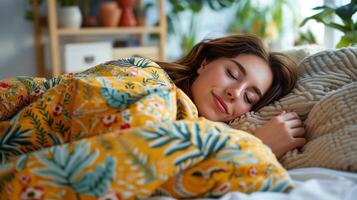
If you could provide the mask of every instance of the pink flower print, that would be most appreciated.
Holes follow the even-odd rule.
[[[35,90],[30,93],[30,94],[32,97],[36,97],[39,96],[45,92],[44,89],[40,88],[36,88]]]
[[[151,100],[150,99],[149,104],[154,106],[155,109],[160,111],[164,111],[165,109],[164,105],[162,105],[159,101],[155,100]]]
[[[112,124],[116,122],[116,116],[114,115],[107,115],[102,118],[102,122],[103,122],[106,127],[107,125],[107,127],[112,125]]]
[[[121,125],[120,128],[121,129],[127,129],[131,127],[132,126],[128,123],[125,123]]]
[[[11,85],[8,84],[4,82],[0,82],[0,90],[6,90],[12,87],[11,86]]]
[[[6,110],[9,111],[10,111],[10,106],[8,104],[1,102],[0,101],[1,105],[3,105]]]
[[[119,200],[121,199],[119,195],[118,195],[114,192],[112,191],[108,191],[110,192],[106,192],[104,195],[104,196],[98,198],[98,200]]]
[[[23,200],[38,200],[42,199],[44,193],[43,188],[39,187],[35,187],[37,186],[33,187],[27,187],[23,188],[22,192],[21,193],[20,199]]]
[[[251,177],[256,175],[257,173],[257,168],[255,167],[251,167],[248,171],[248,175],[251,176]]]
[[[31,177],[27,175],[21,175],[18,179],[20,183],[24,185],[28,185],[31,181]]]
[[[26,103],[26,101],[28,101],[27,97],[23,95],[21,95],[18,97],[17,106],[18,107],[20,107]]]
[[[61,103],[57,103],[55,106],[54,108],[53,106],[52,112],[54,116],[58,116],[62,113],[63,109],[63,105]]]
[[[13,186],[12,185],[8,185],[6,188],[6,192],[9,193],[13,193],[14,191]]]
[[[228,183],[223,183],[225,184],[220,185],[213,191],[215,195],[221,195],[226,193],[230,190],[231,186],[231,183],[227,182]]]
[[[135,67],[130,67],[126,69],[128,70],[127,71],[133,75],[133,76],[137,76],[139,73],[139,69]]]

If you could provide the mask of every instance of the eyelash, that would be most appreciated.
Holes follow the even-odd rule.
[[[246,99],[247,103],[252,104],[253,103],[249,98],[247,94],[245,92],[245,101]]]
[[[235,77],[231,71],[232,70],[227,69],[227,74],[232,78],[236,80],[240,80],[236,77]],[[245,93],[244,97],[246,102],[249,104],[252,104],[253,103],[251,99],[250,101],[250,99],[246,93]]]
[[[228,69],[227,72],[228,75],[232,78],[236,80],[238,80],[238,77],[235,77],[231,71],[231,70]]]

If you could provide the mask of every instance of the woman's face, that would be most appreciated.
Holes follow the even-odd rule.
[[[191,87],[191,91],[192,97],[200,115],[210,120],[215,121],[227,122],[242,115],[251,110],[254,104],[257,103],[268,90],[272,84],[273,76],[272,72],[269,66],[264,60],[257,56],[248,54],[241,54],[233,58],[224,58],[224,57],[208,62],[205,60],[197,71],[198,75]]]

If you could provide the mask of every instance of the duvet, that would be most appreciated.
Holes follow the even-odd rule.
[[[0,199],[138,199],[158,195],[172,196],[177,198],[214,197],[220,196],[230,191],[249,193],[256,191],[271,191],[284,192],[294,187],[291,179],[269,149],[258,139],[246,132],[234,129],[223,123],[213,122],[198,116],[196,107],[184,93],[176,87],[165,72],[155,62],[142,58],[130,58],[113,61],[99,65],[78,74],[65,74],[56,78],[48,79],[22,76],[5,79],[0,82]]]

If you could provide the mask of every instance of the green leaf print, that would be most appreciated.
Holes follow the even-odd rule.
[[[20,82],[25,85],[27,92],[30,93],[30,92],[35,90],[35,89],[40,86],[39,85],[38,83],[34,81],[32,77],[23,76],[19,76],[15,78]]]
[[[102,165],[98,164],[94,171],[85,175],[78,183],[73,184],[73,188],[76,192],[86,194],[86,195],[97,196],[103,195],[104,193],[108,191],[110,182],[114,179],[115,161],[112,157],[108,156],[107,156],[104,163]]]
[[[144,68],[150,67],[159,68],[158,66],[154,65],[151,64],[154,63],[150,60],[145,58],[137,57],[131,57],[129,58],[125,58],[112,61],[105,63],[107,65],[113,65],[121,67],[131,67],[135,66],[139,67]]]
[[[140,170],[145,173],[141,174],[146,178],[142,179],[143,181],[138,180],[138,184],[146,184],[152,182],[156,177],[155,166],[150,160],[149,156],[144,152],[140,152],[138,148],[132,148],[127,144],[126,143],[119,140],[119,143],[123,148],[126,152],[127,155],[131,158],[129,162],[132,167],[130,169],[134,171],[138,171],[138,175]]]
[[[103,86],[100,90],[100,93],[105,100],[106,100],[107,104],[113,108],[120,109],[125,108],[134,103],[138,101],[138,99],[131,96],[131,94],[127,92],[121,92],[119,93],[116,89],[111,87],[108,81],[107,82],[104,78],[100,78],[103,83],[104,87]]]
[[[50,159],[46,154],[40,153],[36,155],[37,159],[44,165],[43,167],[34,169],[34,173],[38,175],[52,180],[52,182],[44,182],[50,186],[66,186],[71,188],[78,193],[89,195],[103,195],[107,190],[110,181],[114,179],[115,160],[111,157],[107,156],[103,164],[96,163],[96,168],[91,171],[85,169],[92,165],[97,160],[99,152],[96,150],[90,153],[90,143],[85,144],[84,141],[79,141],[72,151],[68,149],[68,145],[58,146],[52,148],[52,155]],[[84,170],[86,175],[83,176]]]
[[[272,174],[269,178],[264,181],[262,185],[259,189],[259,191],[268,191],[279,192],[283,192],[289,189],[291,185],[291,180],[287,179],[280,180],[278,179],[280,178],[274,177]],[[273,185],[273,180],[279,180],[274,184]]]
[[[59,84],[64,82],[62,77],[54,77],[56,78],[52,78],[48,80],[45,82],[44,81],[44,86],[46,89],[47,90],[54,87],[55,86]]]
[[[166,146],[166,148],[164,152],[166,156],[168,156],[177,152],[184,151],[191,147],[196,147],[191,150],[184,153],[183,152],[174,160],[174,164],[177,166],[188,162],[192,164],[194,159],[201,159],[207,157],[220,151],[225,147],[227,142],[230,138],[228,136],[220,135],[220,132],[217,132],[217,129],[206,129],[204,134],[202,131],[198,123],[187,124],[187,122],[179,121],[169,123],[162,126],[153,126],[152,129],[143,130],[140,133],[145,139],[151,141],[150,147],[155,148]]]
[[[53,124],[54,120],[49,112],[46,108],[46,105],[44,101],[41,101],[38,105],[37,107],[42,116],[42,119],[46,122],[47,126],[51,128],[52,124]]]
[[[65,126],[65,124],[61,121],[63,120],[59,120],[59,122],[56,122],[54,128],[53,128],[55,131],[60,133],[63,138],[66,138],[66,134],[69,135],[71,130],[71,127],[69,126]]]
[[[27,161],[29,156],[28,154],[23,154],[25,155],[20,156],[17,161],[16,166],[16,170],[20,171],[20,170],[24,169],[26,161]]]
[[[45,147],[43,146],[48,146],[47,133],[43,128],[41,123],[37,116],[32,112],[29,110],[27,110],[24,116],[30,119],[31,123],[34,127],[33,128],[36,132],[36,141],[40,146]]]
[[[21,147],[31,145],[31,141],[30,143],[31,137],[27,134],[32,131],[28,129],[24,130],[21,130],[21,125],[16,125],[18,126],[14,127],[11,124],[10,126],[6,128],[0,137],[0,164],[5,162],[11,155],[20,155],[23,153],[20,148]]]

